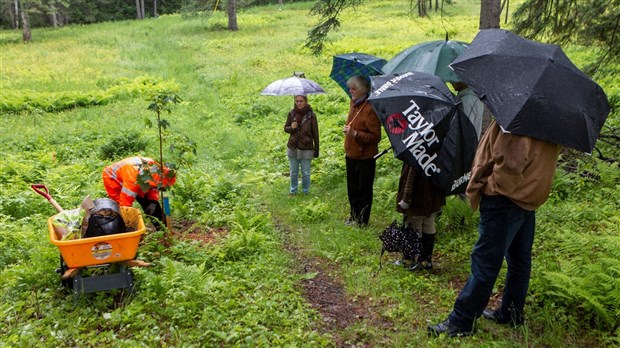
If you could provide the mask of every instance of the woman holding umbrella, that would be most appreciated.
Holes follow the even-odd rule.
[[[378,144],[381,139],[381,124],[371,105],[367,100],[370,92],[370,83],[368,79],[362,76],[355,76],[347,80],[347,84],[351,97],[350,106],[346,124],[343,129],[345,136],[344,144],[346,157],[347,185],[348,197],[350,205],[350,215],[344,224],[351,225],[356,224],[360,226],[366,226],[369,220],[372,202],[375,171],[375,161],[374,157],[378,152]]]
[[[289,194],[294,196],[298,191],[298,178],[300,165],[302,174],[302,192],[305,194],[309,193],[310,183],[311,159],[319,157],[319,135],[317,119],[305,95],[294,95],[294,107],[288,114],[286,122],[284,126],[284,131],[290,134],[287,146],[287,156],[289,160],[290,168],[290,185]]]

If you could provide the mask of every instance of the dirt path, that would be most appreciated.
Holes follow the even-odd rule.
[[[302,293],[308,303],[319,312],[323,320],[319,329],[333,336],[337,347],[370,347],[373,346],[363,341],[363,338],[356,334],[352,337],[343,337],[342,333],[350,326],[360,322],[366,322],[373,326],[382,327],[391,327],[392,323],[378,316],[376,311],[372,311],[372,304],[366,298],[357,298],[353,301],[347,297],[346,292],[340,280],[333,276],[338,270],[327,262],[318,258],[309,257],[297,246],[292,243],[289,237],[290,232],[286,226],[276,221],[275,226],[282,233],[285,249],[293,259],[293,271],[299,275],[308,274],[317,274],[309,279],[302,277],[300,283]]]

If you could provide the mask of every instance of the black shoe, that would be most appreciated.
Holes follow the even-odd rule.
[[[498,324],[504,325],[508,325],[512,327],[519,326],[524,324],[524,320],[523,316],[518,316],[514,318],[504,316],[500,314],[499,310],[495,310],[485,309],[482,314],[484,318],[492,321]]]
[[[433,325],[428,325],[428,332],[429,336],[434,337],[438,336],[442,334],[447,334],[448,337],[460,337],[471,336],[474,332],[473,328],[469,329],[465,329],[457,326],[453,324],[447,319],[440,323]]]

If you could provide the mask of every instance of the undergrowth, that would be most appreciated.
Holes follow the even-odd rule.
[[[400,163],[389,153],[378,160],[371,225],[363,230],[343,226],[348,213],[342,134],[348,103],[345,93],[329,77],[333,54],[363,52],[387,58],[416,43],[444,38],[447,31],[453,40],[471,41],[478,29],[478,2],[456,2],[442,14],[414,20],[399,1],[375,1],[343,15],[341,32],[334,32],[324,54],[313,58],[302,45],[312,19],[307,17],[311,2],[251,8],[239,14],[240,32],[225,32],[226,15],[218,11],[207,19],[164,16],[152,20],[105,23],[89,26],[32,30],[37,40],[26,46],[13,39],[17,32],[1,32],[3,68],[0,113],[2,119],[0,157],[0,346],[102,346],[107,347],[164,346],[336,346],[338,341],[350,346],[616,346],[618,342],[619,292],[620,171],[618,165],[583,156],[566,159],[557,172],[550,200],[539,209],[531,285],[526,308],[527,326],[515,331],[482,321],[474,338],[428,340],[425,325],[445,319],[469,273],[469,254],[477,235],[478,214],[458,197],[450,197],[439,218],[434,272],[414,274],[388,264],[379,270],[380,231],[401,216],[394,210]],[[48,241],[47,218],[56,212],[47,201],[29,188],[34,182],[47,185],[53,198],[65,209],[76,207],[86,196],[105,197],[100,170],[122,156],[156,154],[160,147],[143,120],[152,116],[147,109],[147,97],[162,90],[180,94],[184,99],[168,117],[178,149],[164,148],[167,156],[177,151],[187,156],[170,195],[173,219],[189,221],[206,233],[211,228],[225,229],[229,233],[212,245],[178,239],[168,247],[162,243],[163,233],[149,230],[139,248],[138,257],[153,264],[150,268],[133,268],[136,288],[133,294],[117,290],[86,294],[73,305],[73,295],[63,288],[55,271],[59,264],[59,250]],[[268,83],[291,75],[302,70],[328,92],[308,97],[320,124],[321,154],[312,164],[311,194],[288,198],[285,116],[292,107],[292,97],[274,97],[258,95]],[[348,300],[368,307],[376,319],[362,318],[347,327],[326,331],[322,320],[299,291],[299,276],[290,271],[296,256],[284,252],[283,243],[293,243],[304,256],[318,261],[343,287]],[[610,75],[599,81],[613,102],[618,101],[617,76]],[[587,51],[568,51],[578,67],[587,64]],[[503,270],[493,293],[500,294],[505,275]],[[609,125],[619,124],[616,110],[608,119]],[[379,148],[390,147],[385,135]],[[384,263],[399,256],[386,255]]]

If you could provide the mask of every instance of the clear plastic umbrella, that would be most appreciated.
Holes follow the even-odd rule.
[[[320,94],[325,92],[321,86],[316,81],[295,76],[278,80],[273,82],[263,89],[260,94],[265,95],[277,96],[292,95],[297,95]]]

